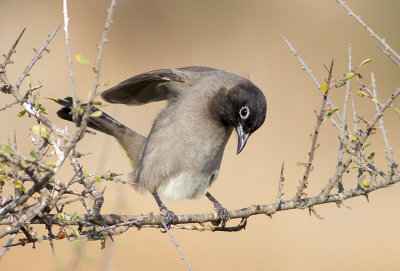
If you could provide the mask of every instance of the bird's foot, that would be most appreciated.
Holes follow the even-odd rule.
[[[221,227],[225,228],[226,223],[230,218],[228,210],[223,207],[222,206],[208,191],[206,194],[206,195],[208,199],[212,202],[217,213],[217,218],[219,218],[215,221],[212,221],[212,225],[217,226],[221,224]]]
[[[163,221],[167,229],[170,229],[170,226],[178,223],[178,217],[171,211],[166,208],[160,208],[160,210],[164,218],[164,221]]]

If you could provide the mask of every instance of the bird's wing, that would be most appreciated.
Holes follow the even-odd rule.
[[[111,103],[116,103],[132,105],[139,105],[169,99],[184,89],[183,84],[190,84],[201,74],[199,73],[215,70],[211,68],[193,66],[191,67],[187,67],[176,69],[162,69],[144,73],[130,78],[103,92],[101,95],[104,100]]]

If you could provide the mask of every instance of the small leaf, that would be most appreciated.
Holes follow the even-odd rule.
[[[93,112],[88,116],[93,117],[100,117],[101,116],[103,112],[100,110],[98,110]]]
[[[320,91],[313,89],[311,89],[311,92],[316,95],[322,95],[320,92]]]
[[[32,87],[31,77],[29,74],[27,77],[28,85],[31,90]]]
[[[376,104],[378,104],[378,100],[376,98],[372,98],[372,101]]]
[[[5,164],[0,162],[0,170],[2,171],[7,169],[9,167]]]
[[[64,218],[63,214],[59,213],[56,215],[56,219],[60,221],[62,221]]]
[[[34,149],[30,151],[30,155],[35,158],[38,158],[38,154],[36,153],[36,149],[35,151]]]
[[[370,181],[366,179],[365,178],[362,182],[362,186],[365,188],[369,188],[370,186]]]
[[[368,142],[364,143],[362,148],[364,149],[370,146],[371,146],[372,143],[371,142]]]
[[[365,60],[361,62],[359,66],[362,66],[372,61],[372,59],[365,59]]]
[[[92,65],[88,59],[84,56],[80,54],[77,54],[76,57],[76,59],[79,63],[90,66],[91,68],[92,66]]]
[[[355,75],[355,73],[353,72],[351,72],[347,74],[343,80],[343,81],[347,81],[354,77]]]
[[[16,181],[14,184],[15,188],[20,191],[20,192],[25,193],[26,190],[22,183],[20,181]]]
[[[76,238],[79,238],[80,236],[80,234],[78,230],[77,229],[73,229],[73,233]]]
[[[20,117],[24,116],[27,111],[25,110],[21,111],[18,113],[19,118]]]
[[[350,164],[350,167],[353,169],[359,168],[359,165],[353,162]]]
[[[27,242],[27,239],[26,238],[20,238],[17,240],[21,243],[23,243]]]
[[[15,150],[10,146],[9,145],[5,145],[4,147],[4,151],[10,154],[16,154]]]
[[[350,140],[354,141],[358,141],[359,140],[358,136],[349,134],[348,137]]]
[[[48,99],[53,101],[58,102],[59,99],[51,97],[45,97],[43,98]]]
[[[362,90],[358,91],[357,96],[362,97],[369,97],[369,95],[364,91],[360,91]]]
[[[356,74],[358,77],[358,78],[362,79],[363,77],[364,76],[360,73],[356,73]]]
[[[375,154],[375,152],[371,152],[369,156],[368,157],[369,160],[372,160],[374,158]]]
[[[48,138],[48,133],[46,128],[42,126],[38,125],[34,125],[31,129],[34,134],[37,135],[38,135],[38,134],[40,130],[40,136],[43,138]]]
[[[103,250],[105,248],[106,244],[106,239],[103,239],[101,242],[101,249]]]
[[[78,213],[75,211],[71,216],[70,220],[71,222],[75,221],[76,217],[77,219]]]
[[[83,177],[86,179],[88,179],[88,173],[85,171],[83,171]]]
[[[111,176],[106,180],[113,181],[114,181],[114,177],[112,176]]]
[[[95,176],[95,182],[99,182],[103,181],[103,178],[99,177],[100,176]]]
[[[339,108],[335,107],[331,109],[327,114],[328,117],[330,118],[335,112],[339,110]]]
[[[346,85],[346,81],[342,80],[343,81],[340,81],[335,84],[335,88],[338,88],[343,86]]]
[[[47,167],[54,168],[56,167],[56,164],[55,163],[47,162],[45,164]]]
[[[93,101],[93,105],[95,105],[99,106],[103,105],[101,101]]]
[[[325,94],[328,88],[326,83],[322,83],[320,87],[321,87],[321,89]]]
[[[4,187],[5,181],[5,179],[8,177],[6,175],[0,174],[0,189],[3,185]]]

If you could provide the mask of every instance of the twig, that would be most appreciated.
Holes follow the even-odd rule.
[[[28,65],[22,74],[19,78],[15,86],[15,89],[18,90],[23,81],[30,71],[38,59],[40,58],[43,51],[47,50],[47,47],[58,31],[60,29],[61,25],[59,25],[51,35],[50,34],[48,38],[46,41],[42,46],[36,53],[34,57],[30,63]]]
[[[64,24],[64,28],[66,43],[67,54],[68,70],[69,77],[72,94],[73,108],[77,108],[76,97],[76,93],[74,81],[73,70],[71,52],[71,45],[69,31],[69,22],[68,11],[67,0],[63,0],[63,12]],[[73,119],[76,120],[76,113],[73,109]]]
[[[332,60],[330,67],[327,83],[327,89],[324,94],[321,106],[320,111],[317,117],[317,123],[316,123],[313,135],[311,147],[309,154],[309,158],[307,163],[305,172],[296,193],[294,197],[294,202],[298,202],[302,195],[303,195],[304,191],[308,184],[308,178],[312,168],[312,164],[314,159],[314,155],[317,148],[317,142],[320,128],[323,121],[325,115],[326,105],[329,89],[330,91],[330,84],[332,76],[333,65],[334,61]]]
[[[193,269],[190,262],[185,256],[183,252],[178,243],[174,237],[172,233],[169,229],[164,222],[162,222],[162,226],[163,226],[170,239],[171,242],[173,243],[177,250],[181,258],[185,263],[188,269],[189,270],[193,270]]]
[[[386,43],[385,39],[379,37],[364,21],[349,8],[345,2],[346,1],[339,0],[335,0],[340,4],[348,11],[348,15],[349,15],[356,19],[370,34],[373,37],[381,43],[384,48],[381,48],[381,46],[377,46],[381,49],[385,49],[384,53],[388,55],[396,65],[400,66],[400,56]]]
[[[318,89],[319,89],[321,93],[325,92],[321,89],[321,85],[313,73],[311,69],[307,66],[305,62],[297,52],[291,44],[289,40],[282,34],[280,33],[281,36],[289,48],[290,50],[296,57],[302,66],[302,70],[303,68],[309,75]],[[335,107],[333,103],[330,98],[331,97],[327,97],[327,100],[331,108],[336,108]],[[338,111],[336,111],[335,114],[339,120],[339,121],[343,123],[343,121]],[[334,126],[338,127],[339,128],[340,127],[332,117],[330,119]]]
[[[5,253],[9,250],[9,246],[11,245],[13,241],[16,236],[16,233],[13,233],[10,237],[6,244],[5,244],[0,252],[0,262]]]
[[[383,139],[385,144],[386,152],[388,156],[388,158],[391,163],[391,170],[397,170],[397,165],[394,160],[393,155],[392,148],[389,144],[389,142],[387,136],[387,131],[385,130],[383,117],[378,120],[380,124],[379,128],[381,129]],[[373,91],[374,98],[375,98],[377,102],[376,105],[376,110],[377,114],[380,114],[380,108],[378,105],[379,101],[377,95],[375,79],[374,74],[375,73],[371,72],[371,84]]]
[[[284,184],[283,184],[285,179],[284,178],[284,174],[283,176],[284,170],[284,162],[283,162],[281,167],[281,171],[279,181],[278,191],[277,196],[277,210],[279,210],[281,201],[282,201],[282,195],[283,197],[282,189]]]
[[[26,29],[26,27],[23,28],[23,29],[9,51],[7,55],[4,55],[5,59],[3,63],[4,64],[0,64],[0,68],[3,70],[5,70],[6,66],[10,63],[13,63],[10,61],[11,55],[17,51],[15,50]]]
[[[351,80],[348,80],[346,86],[346,90],[344,102],[343,107],[342,120],[340,142],[339,149],[339,153],[337,169],[339,172],[343,162],[344,146],[344,140],[346,132],[347,126],[346,120],[347,110],[347,105],[350,93],[350,86]],[[350,73],[352,70],[352,62],[351,41],[349,41],[348,50],[348,67]],[[343,187],[342,180],[339,180],[338,185],[338,189],[340,193],[343,189]]]

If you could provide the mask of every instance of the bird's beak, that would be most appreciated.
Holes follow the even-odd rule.
[[[242,126],[239,124],[236,128],[237,133],[238,137],[238,139],[237,154],[238,154],[242,151],[245,146],[249,136],[250,136],[250,133],[248,133],[244,132]]]

